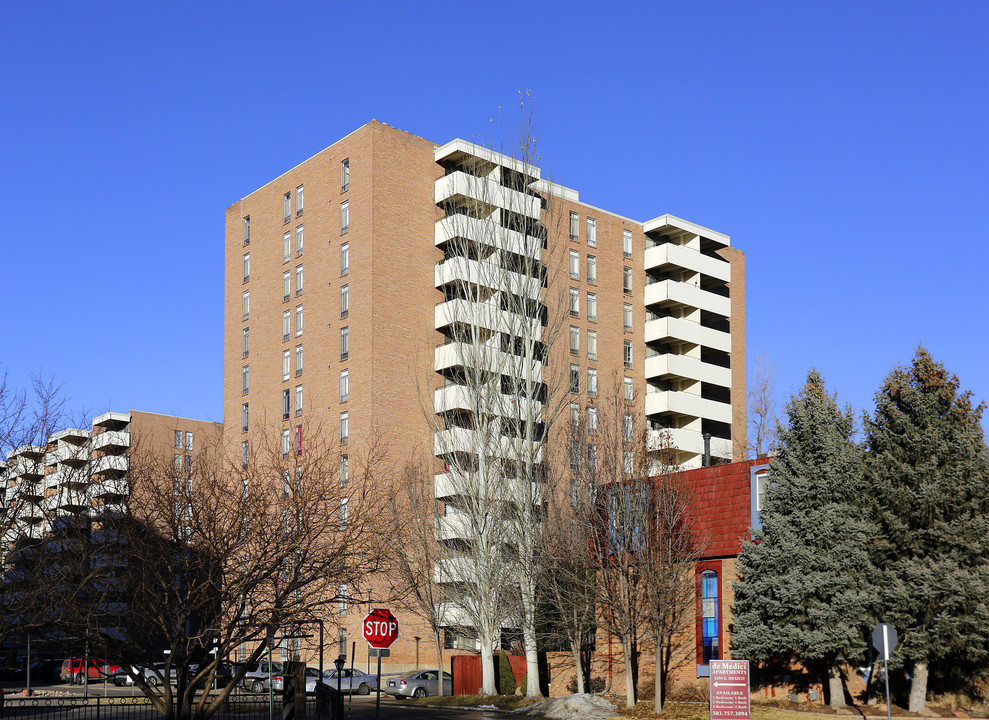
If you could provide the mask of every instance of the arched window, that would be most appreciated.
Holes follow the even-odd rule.
[[[718,578],[717,573],[711,570],[704,570],[701,575],[701,598],[702,654],[702,664],[707,665],[711,659],[720,659],[719,635]]]

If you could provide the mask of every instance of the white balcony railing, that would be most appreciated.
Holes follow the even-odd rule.
[[[731,352],[731,338],[730,333],[709,328],[695,322],[679,318],[671,318],[667,317],[646,321],[644,338],[646,342],[655,341],[677,340],[698,345],[725,352]]]
[[[707,311],[725,317],[730,317],[730,299],[703,289],[698,286],[672,280],[664,280],[647,284],[644,290],[644,301],[647,306],[659,303],[670,302]]]
[[[703,274],[726,282],[730,281],[730,266],[728,262],[710,257],[694,249],[669,243],[654,247],[646,248],[644,255],[644,266],[646,270],[670,265]]]

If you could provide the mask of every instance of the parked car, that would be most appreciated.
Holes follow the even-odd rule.
[[[91,658],[87,659],[75,658],[63,661],[59,676],[61,681],[76,684],[82,684],[87,676],[89,680],[101,680],[112,676],[121,669],[119,665],[112,665],[101,659]]]
[[[305,685],[307,694],[315,693],[315,684],[320,678],[319,669],[306,667],[305,672]],[[272,689],[277,692],[282,692],[284,688],[284,674],[280,673],[272,677]]]
[[[165,663],[157,663],[151,668],[140,666],[132,666],[134,673],[139,675],[143,674],[145,682],[152,687],[159,685],[164,675]],[[115,685],[133,685],[135,680],[128,674],[126,670],[122,668],[112,675],[112,679]],[[170,673],[170,684],[176,685],[176,674],[174,668]]]
[[[358,669],[350,669],[344,668],[339,671],[340,692],[368,695],[372,690],[377,690],[377,676],[369,675]],[[338,671],[334,668],[323,673],[323,682],[336,689],[338,685]]]
[[[264,692],[268,689],[268,681],[270,677],[281,673],[283,669],[282,664],[277,662],[270,663],[270,673],[269,670],[269,664],[266,660],[249,665],[241,683],[243,687],[253,692],[259,693]],[[240,669],[238,665],[235,669]]]
[[[384,692],[397,698],[402,697],[414,697],[419,698],[438,694],[439,672],[431,670],[417,672],[405,677],[388,678]],[[444,695],[452,695],[452,675],[443,671]]]

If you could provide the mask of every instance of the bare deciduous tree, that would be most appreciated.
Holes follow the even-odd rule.
[[[778,420],[778,406],[775,395],[776,369],[765,355],[759,355],[754,359],[750,390],[748,396],[749,434],[749,451],[759,457],[774,450],[776,446],[776,428]]]

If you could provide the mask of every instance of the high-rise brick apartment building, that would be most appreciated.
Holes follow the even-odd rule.
[[[521,172],[512,159],[458,139],[441,146],[374,120],[229,207],[226,211],[224,441],[248,451],[260,432],[281,445],[284,456],[297,452],[312,431],[330,435],[339,446],[342,471],[369,438],[383,439],[396,454],[418,447],[443,452],[426,411],[433,399],[421,387],[450,389],[451,368],[459,362],[455,326],[465,300],[443,291],[476,270],[477,258],[449,256],[450,233],[482,232],[486,222],[504,225],[507,213],[520,213],[545,228],[546,267],[551,255],[562,260],[545,296],[568,304],[566,326],[544,362],[569,378],[570,401],[587,413],[607,383],[621,383],[652,430],[669,429],[684,467],[700,466],[706,433],[716,462],[743,458],[745,443],[745,325],[744,258],[722,234],[666,214],[642,223],[582,203],[576,191],[540,179],[538,168],[524,167],[525,191],[513,199],[507,178]],[[355,606],[342,623],[350,640],[358,639],[366,588],[347,588]],[[410,633],[394,648],[393,666],[411,665],[415,647]],[[473,207],[470,222],[455,223],[450,208]],[[436,494],[442,500],[452,490],[437,471]],[[449,407],[457,399],[435,396]]]

